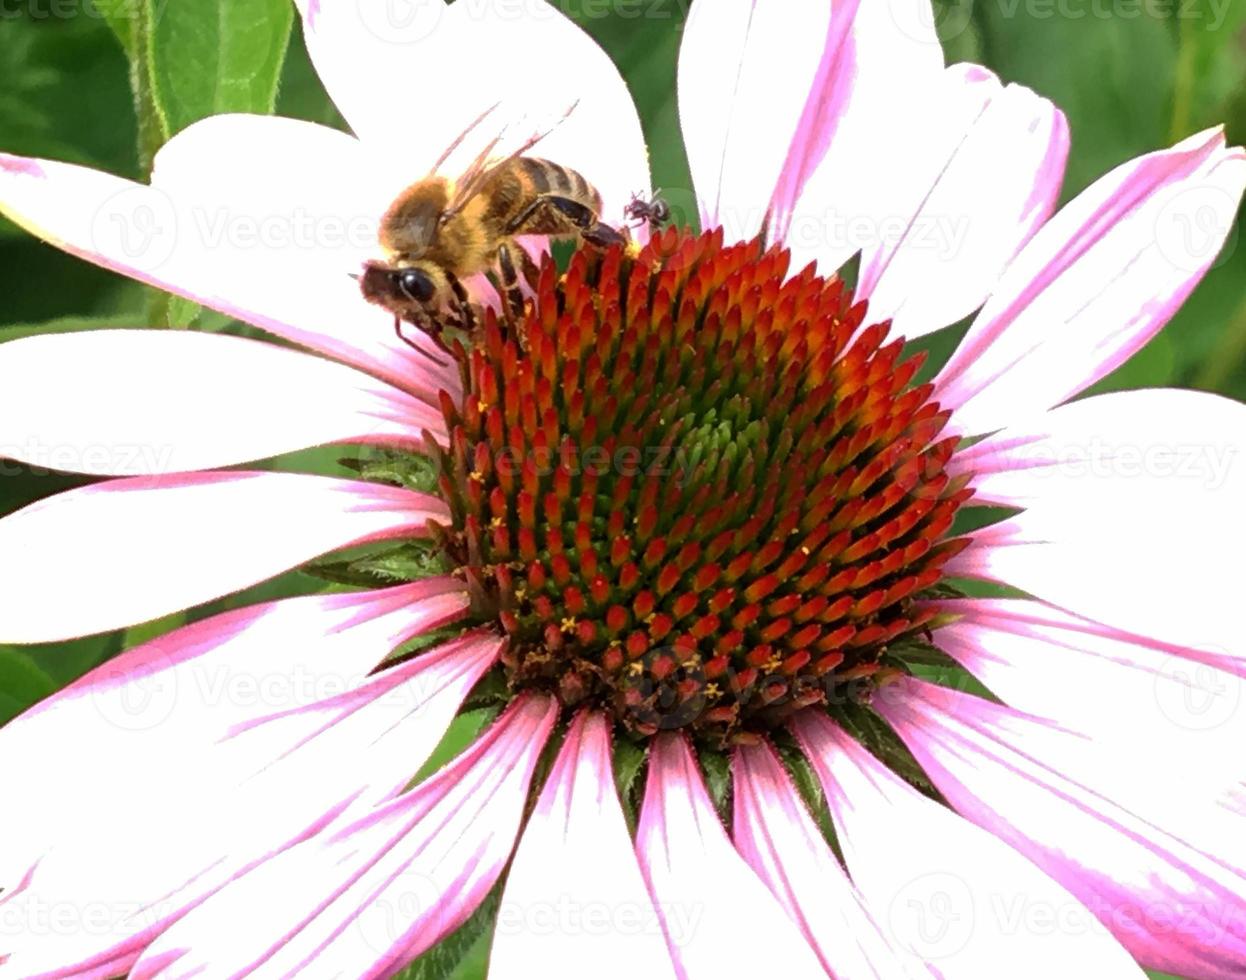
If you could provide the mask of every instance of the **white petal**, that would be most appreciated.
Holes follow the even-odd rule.
[[[786,239],[794,204],[812,173],[854,159],[859,168],[868,145],[889,132],[889,123],[908,90],[920,91],[943,67],[929,0],[895,0],[891,3],[791,4],[775,0],[752,3],[732,1],[691,9],[680,54],[679,83],[681,122],[705,228],[722,224],[732,241],[755,236],[770,212],[776,239]]]
[[[60,640],[144,622],[248,587],[337,548],[397,536],[423,534],[429,519],[449,523],[449,514],[440,499],[377,484],[275,472],[228,472],[115,480],[62,493],[35,503],[0,520],[0,552],[6,555],[0,586],[5,602],[0,612],[0,642],[24,643]]]
[[[1222,837],[1226,821],[1200,826],[1183,819],[1169,831],[1154,820],[1165,812],[1148,812],[1137,795],[1125,807],[1113,799],[1121,768],[1142,761],[1126,753],[1104,753],[1093,743],[984,700],[914,680],[897,682],[897,692],[878,707],[950,802],[969,819],[1011,844],[1078,896],[1144,965],[1184,976],[1227,978],[1241,976],[1246,959],[1246,870],[1218,852],[1219,840],[1241,841],[1242,819],[1236,817],[1233,837]],[[1150,777],[1157,782],[1151,795],[1172,794],[1182,776],[1148,769],[1133,779]],[[1191,830],[1198,834],[1187,841],[1178,836]]]
[[[636,842],[641,865],[665,927],[669,948],[683,979],[698,980],[728,976],[759,976],[777,974],[787,977],[821,978],[826,976],[810,946],[767,889],[732,846],[708,795],[691,751],[680,735],[664,734],[654,741],[649,763],[649,773]],[[740,941],[744,937],[756,937],[756,942]]]
[[[273,118],[223,116],[195,124],[176,136],[157,156],[156,171],[167,187],[138,184],[80,166],[0,155],[0,213],[57,247],[103,267],[195,301],[390,380],[436,405],[438,389],[458,390],[457,374],[412,351],[394,336],[392,316],[364,302],[350,273],[357,272],[360,250],[329,248],[326,242],[348,236],[344,226],[357,209],[333,194],[342,177],[335,169],[338,153],[325,152],[325,170],[317,169],[321,152],[349,138],[320,126]],[[288,175],[303,170],[324,188],[318,198],[290,196],[298,188]],[[254,184],[251,194],[229,203],[245,173]],[[254,166],[256,159],[269,161],[261,170]],[[252,148],[256,156],[247,156],[239,147]]]
[[[48,469],[104,475],[153,475],[234,465],[313,446],[347,442],[420,445],[425,428],[446,441],[441,412],[408,394],[346,366],[272,345],[221,335],[149,330],[103,330],[77,333],[39,335],[0,345],[0,373],[9,381],[0,392],[0,455]]]
[[[922,161],[928,181],[921,195],[891,228],[879,227],[883,241],[863,252],[858,291],[870,300],[869,320],[893,319],[895,332],[908,337],[920,336],[962,319],[983,304],[1007,264],[1050,215],[1059,196],[1069,145],[1068,125],[1062,113],[1050,102],[1019,85],[1000,86],[998,80],[974,66],[958,66],[948,71],[930,119],[962,110],[981,108],[967,119],[962,130],[945,122]],[[905,161],[911,173],[923,169]]]
[[[131,976],[136,980],[152,977],[164,967],[179,977],[210,969],[213,976],[294,977],[312,975],[370,978],[390,975],[464,922],[493,886],[511,852],[534,768],[554,722],[555,704],[544,698],[523,698],[452,765],[357,822],[334,833],[298,844],[233,882],[161,936],[144,954]]]
[[[945,408],[955,409],[952,424],[965,435],[990,432],[1069,398],[1123,363],[1167,323],[1214,261],[1231,228],[1246,182],[1246,150],[1225,148],[1223,132],[1216,130],[1197,135],[1168,150],[1150,154],[1119,166],[1065,206],[1012,262],[991,298],[938,378],[938,399]]]
[[[840,980],[873,980],[890,977],[928,980],[936,976],[922,961],[891,945],[869,913],[792,784],[775,752],[767,745],[739,748],[734,763],[734,836],[738,849],[813,945],[829,974]]]
[[[15,958],[27,970],[101,962],[127,952],[135,957],[152,938],[230,880],[266,857],[390,798],[403,787],[437,745],[464,697],[497,656],[498,644],[494,637],[476,636],[435,649],[372,678],[353,680],[346,691],[303,706],[280,708],[276,701],[294,701],[341,684],[330,670],[310,671],[306,662],[290,674],[251,672],[211,652],[164,671],[152,668],[152,682],[184,690],[194,680],[211,680],[225,708],[207,698],[201,706],[189,691],[176,701],[201,723],[168,722],[141,734],[129,732],[130,751],[100,755],[101,774],[72,787],[68,812],[55,815],[64,828],[48,837],[50,849],[40,857],[29,887],[6,911],[12,916],[89,897],[108,913],[98,912],[91,927],[66,936],[23,935]],[[378,642],[398,626],[392,616],[346,627],[345,637],[376,655],[388,647]],[[93,783],[103,782],[101,798],[121,801],[85,821],[77,804]],[[260,637],[252,635],[221,648],[234,657]],[[336,646],[321,639],[308,645],[319,659]],[[246,692],[278,693],[272,702],[246,699]],[[233,727],[215,722],[245,713],[251,717]],[[117,773],[117,759],[123,759],[140,774]],[[118,697],[96,697],[102,707],[124,701],[125,691]],[[124,735],[102,740],[120,751]],[[423,616],[432,627],[453,618]],[[236,684],[224,675],[231,668],[240,675]],[[460,596],[456,616],[466,610]],[[407,632],[416,621],[408,612]]]
[[[826,793],[849,873],[878,921],[888,929],[892,940],[928,961],[947,980],[991,980],[1003,976],[1040,979],[1058,975],[1143,978],[1142,971],[1075,897],[1010,847],[904,783],[824,715],[810,710],[799,716],[796,731]]]
[[[940,609],[957,618],[937,631],[937,645],[969,670],[998,697],[1017,710],[1050,720],[1058,726],[1133,750],[1215,760],[1231,758],[1234,746],[1246,745],[1246,678],[1203,661],[1199,652],[1119,631],[1034,600],[966,600],[941,601]]]
[[[690,9],[679,54],[678,82],[681,123],[704,228],[724,226],[730,241],[750,239],[761,229],[823,59],[832,59],[843,41],[852,9],[833,20],[829,3],[790,4],[781,0],[719,0]]]
[[[470,5],[376,0],[299,0],[308,50],[329,93],[356,134],[376,157],[394,162],[411,182],[424,176],[451,145],[484,112],[491,110],[447,163],[445,173],[458,175],[490,140],[506,132],[496,151],[505,155],[533,134],[553,129],[529,154],[548,158],[582,173],[603,194],[605,219],[617,224],[633,194],[647,194],[649,179],[647,157],[638,116],[624,81],[606,54],[588,35],[546,0],[474,0]],[[403,106],[410,93],[419,107],[395,117],[395,97]]]
[[[608,724],[603,716],[584,713],[574,721],[522,837],[509,872],[495,928],[488,977],[492,980],[541,976],[550,980],[577,980],[584,975],[586,963],[593,963],[593,975],[608,980],[639,977],[674,980],[675,975],[656,913],[645,886],[614,785]]]
[[[1240,502],[1246,498],[1246,406],[1204,393],[1160,389],[1107,394],[1069,404],[972,447],[956,464],[963,472],[982,470],[973,482],[983,500],[1027,508],[1018,515],[975,534],[976,544],[952,562],[956,573],[997,579],[1098,622],[1223,657],[1246,658],[1246,647],[1237,610],[1239,591],[1234,576],[1225,572],[1224,557],[1246,547],[1246,526]]]

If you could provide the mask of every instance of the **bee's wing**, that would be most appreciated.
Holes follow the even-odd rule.
[[[524,155],[552,132],[568,118],[578,105],[578,99],[557,122],[547,130],[535,134],[506,156],[501,158],[494,158],[493,153],[506,134],[504,130],[488,142],[465,172],[455,183],[455,194],[444,213],[447,217],[458,213],[474,197],[478,194],[489,178],[497,169]],[[495,109],[496,104],[479,117],[456,141],[443,157],[443,161],[459,145],[469,132]]]
[[[465,139],[483,123],[485,119],[495,111],[501,104],[500,100],[486,109],[470,123],[446,149],[430,170],[430,175],[435,174],[442,168],[449,158],[461,145]],[[496,146],[496,140],[494,140],[491,146]]]

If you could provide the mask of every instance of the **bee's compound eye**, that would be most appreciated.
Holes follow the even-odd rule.
[[[398,287],[411,299],[420,303],[427,303],[432,299],[436,291],[434,282],[427,274],[418,269],[406,269],[398,273]]]

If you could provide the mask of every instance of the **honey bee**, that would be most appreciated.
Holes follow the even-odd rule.
[[[442,327],[447,324],[471,331],[476,316],[462,279],[482,272],[496,275],[507,309],[515,317],[525,309],[519,267],[529,282],[535,281],[535,265],[515,240],[518,235],[541,235],[556,239],[574,238],[600,248],[629,241],[624,234],[601,221],[602,195],[580,173],[547,160],[524,155],[544,134],[528,141],[515,153],[496,161],[489,158],[501,138],[492,141],[458,181],[431,174],[404,189],[382,217],[378,236],[385,258],[366,263],[359,281],[365,299],[394,313],[397,336],[415,348],[401,330],[402,322],[415,324],[439,343]],[[434,167],[434,173],[464,137],[465,132]]]

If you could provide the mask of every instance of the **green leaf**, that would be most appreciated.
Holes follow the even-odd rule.
[[[164,617],[131,627],[124,632],[123,639],[123,649],[131,649],[172,631],[186,624],[187,617],[185,612],[177,612]]]
[[[309,565],[306,570],[310,574],[329,582],[341,585],[371,587],[409,582],[441,574],[446,571],[445,559],[441,553],[426,542],[410,541],[359,557],[326,559]]]
[[[942,799],[920,765],[892,729],[877,715],[867,707],[850,703],[838,706],[834,712],[835,719],[847,733],[868,750],[881,762],[915,788],[927,795]]]
[[[166,0],[154,9],[149,38],[149,72],[155,106],[170,136],[203,117],[224,112],[272,113],[275,103],[293,17],[293,5],[286,0]]]
[[[437,493],[437,483],[440,471],[436,460],[424,455],[397,451],[380,447],[364,447],[358,456],[346,457],[339,460],[340,464],[358,474],[363,480],[385,483],[423,493]]]
[[[120,633],[111,633],[68,641],[22,648],[45,674],[51,678],[57,691],[107,660],[121,650]]]
[[[301,31],[293,31],[280,83],[276,109],[277,115],[311,121],[343,130],[347,129],[345,122],[329,98],[310,60]]]
[[[725,823],[729,820],[729,802],[731,781],[730,764],[726,755],[712,750],[704,750],[699,753],[701,765],[705,775],[708,789],[715,806]]]
[[[498,713],[497,707],[493,707],[465,712],[454,719],[442,740],[416,775],[411,785],[415,785],[432,775],[456,757],[473,742],[483,729]]]
[[[798,792],[827,840],[840,858],[837,841],[826,798],[819,780],[812,766],[801,750],[793,744],[780,741],[779,746],[780,757]]]
[[[101,167],[126,175],[134,171],[133,124],[126,111],[129,100],[125,76],[125,60],[106,27],[98,18],[84,17],[39,20],[9,13],[0,5],[0,103],[0,144],[6,152],[54,158]]]
[[[181,297],[170,295],[165,311],[165,319],[168,326],[175,328],[185,328],[195,325],[203,312],[203,308],[198,304]]]
[[[55,681],[39,667],[26,651],[15,647],[0,646],[0,725],[54,692],[57,688]]]
[[[617,738],[613,748],[613,764],[616,786],[630,830],[635,830],[638,809],[637,802],[639,794],[637,784],[639,774],[646,760],[646,754],[644,748],[624,738]]]
[[[94,10],[114,33],[128,57],[133,58],[137,35],[137,24],[144,11],[144,0],[92,0],[91,5]]]
[[[160,9],[150,0],[128,0],[128,18],[126,23],[118,23],[116,18],[108,21],[115,31],[121,30],[119,36],[129,59],[129,80],[138,130],[137,141],[139,161],[143,174],[150,173],[155,154],[170,135],[167,119],[156,104],[151,73],[151,39]]]

